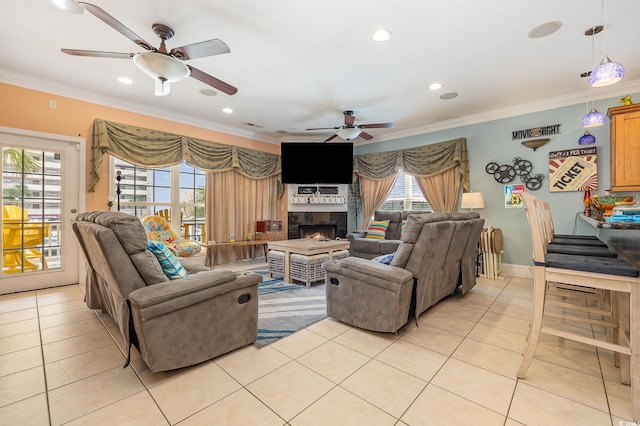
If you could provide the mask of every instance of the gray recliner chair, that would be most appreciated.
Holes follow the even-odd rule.
[[[429,213],[409,215],[402,242],[389,266],[372,260],[352,257],[337,261],[327,261],[323,265],[327,273],[326,295],[328,315],[348,324],[369,330],[383,332],[395,332],[405,324],[412,315],[416,318],[443,298],[454,293],[459,285],[463,295],[476,284],[476,271],[477,249],[484,221],[477,212],[469,213]]]
[[[72,226],[87,261],[87,276],[85,302],[92,309],[100,309],[110,315],[119,327],[126,349],[132,344],[137,346],[144,361],[152,372],[171,370],[200,363],[254,342],[257,336],[258,304],[257,287],[262,278],[256,274],[239,274],[226,270],[212,270],[196,263],[179,260],[189,275],[185,278],[170,281],[164,273],[156,256],[147,249],[147,237],[143,226],[138,218],[121,212],[94,211],[79,214]]]

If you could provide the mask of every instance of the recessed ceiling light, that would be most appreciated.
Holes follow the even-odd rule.
[[[457,97],[458,95],[458,93],[454,92],[449,92],[441,95],[439,98],[443,100],[449,100]]]
[[[434,83],[432,83],[428,86],[430,90],[438,90],[442,88],[444,84],[436,82]]]
[[[373,33],[371,37],[373,41],[380,42],[387,41],[389,40],[391,36],[389,31],[385,29],[378,29]]]
[[[229,114],[233,113],[233,109],[229,108],[230,107],[226,107],[222,109],[223,112],[227,114]]]
[[[129,85],[133,84],[133,80],[127,77],[119,77],[117,80],[121,83]]]
[[[82,14],[85,9],[81,6],[74,0],[50,0],[51,3],[57,7],[65,11],[76,14]]]
[[[542,24],[536,27],[529,31],[528,37],[534,39],[542,38],[550,35],[554,33],[559,30],[562,25],[562,23],[558,21],[551,21]]]
[[[203,88],[205,89],[200,89],[200,93],[205,96],[216,96],[217,94],[217,92],[215,90],[211,89]]]

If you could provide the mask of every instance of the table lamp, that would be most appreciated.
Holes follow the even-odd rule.
[[[471,212],[475,209],[481,209],[485,207],[483,199],[481,192],[467,192],[462,194],[461,208],[470,209]]]

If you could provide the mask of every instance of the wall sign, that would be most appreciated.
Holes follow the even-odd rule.
[[[550,125],[528,129],[521,130],[517,130],[512,132],[512,140],[531,138],[543,136],[560,134],[559,128],[561,124],[553,124],[555,125]]]
[[[597,162],[596,147],[584,148],[549,152],[550,191],[553,192],[593,190],[597,189]]]
[[[523,194],[525,190],[525,185],[521,184],[517,184],[515,185],[505,185],[505,208],[523,208]]]

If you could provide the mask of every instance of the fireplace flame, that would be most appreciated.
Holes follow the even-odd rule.
[[[306,237],[309,238],[319,239],[326,238],[321,233],[317,232],[310,234]]]

